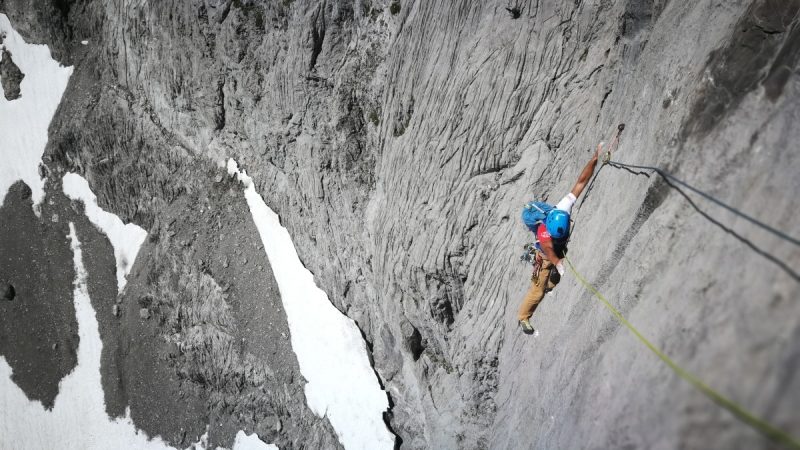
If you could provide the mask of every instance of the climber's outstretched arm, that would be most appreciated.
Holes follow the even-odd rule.
[[[579,177],[571,192],[577,199],[580,195],[587,185],[593,175],[598,159],[599,154],[602,151],[603,143],[598,144],[597,151],[593,155],[591,159],[584,168]]]

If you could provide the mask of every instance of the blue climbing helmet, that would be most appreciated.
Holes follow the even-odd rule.
[[[566,239],[569,235],[570,221],[570,217],[568,213],[562,210],[556,209],[552,209],[547,215],[545,222],[546,229],[553,239],[558,240]]]

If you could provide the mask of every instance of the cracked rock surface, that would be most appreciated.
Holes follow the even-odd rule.
[[[516,261],[530,235],[518,219],[522,205],[533,198],[555,202],[568,191],[599,140],[609,141],[618,123],[627,124],[613,160],[656,166],[793,236],[800,236],[800,151],[800,77],[800,1],[674,2],[654,0],[575,2],[549,1],[323,1],[171,0],[135,2],[0,0],[0,8],[31,41],[50,44],[59,60],[76,68],[52,126],[44,162],[53,180],[66,170],[84,174],[104,208],[149,230],[124,293],[109,293],[105,306],[96,305],[104,343],[104,382],[109,413],[119,415],[129,405],[136,425],[177,445],[192,441],[211,423],[211,441],[229,446],[234,430],[245,428],[284,448],[329,448],[338,444],[330,425],[307,410],[292,349],[280,336],[287,328],[267,260],[251,248],[257,235],[235,186],[218,176],[224,158],[235,157],[291,234],[300,257],[334,304],[358,323],[371,347],[375,369],[394,403],[386,418],[404,448],[771,448],[772,444],[674,375],[568,274],[544,300],[532,320],[540,335],[534,339],[518,332],[515,312],[528,285],[530,268]],[[800,315],[797,247],[690,193],[690,199],[729,230],[709,222],[676,190],[656,176],[604,166],[573,211],[575,226],[568,255],[577,268],[661,349],[720,392],[794,435],[800,434],[796,405],[800,404]],[[148,412],[168,402],[181,410],[165,421]]]
[[[10,52],[3,48],[0,52],[0,83],[6,100],[15,100],[21,97],[20,83],[25,76],[14,62]]]

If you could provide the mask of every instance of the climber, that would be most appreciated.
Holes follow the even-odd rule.
[[[590,160],[584,168],[572,190],[557,203],[554,207],[542,202],[532,202],[528,204],[523,212],[523,220],[536,235],[536,239],[534,255],[534,271],[531,279],[532,283],[520,306],[518,313],[519,324],[525,334],[533,334],[535,330],[531,325],[529,320],[545,294],[554,288],[565,271],[562,259],[565,255],[570,231],[570,215],[572,207],[587,185],[593,174],[603,146],[602,141]]]

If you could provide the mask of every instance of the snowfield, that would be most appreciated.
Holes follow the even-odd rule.
[[[10,186],[19,180],[23,180],[32,190],[32,198],[36,211],[44,196],[44,180],[40,178],[38,168],[48,140],[48,127],[58,106],[73,71],[73,67],[64,67],[51,58],[50,51],[46,45],[27,44],[12,27],[6,15],[0,13],[0,34],[5,36],[0,48],[4,48],[12,54],[11,58],[24,75],[20,85],[21,97],[9,102],[2,93],[2,86],[0,86],[0,174],[0,206]]]
[[[341,313],[330,302],[325,292],[317,287],[312,274],[301,264],[288,231],[280,223],[278,215],[270,209],[256,191],[251,178],[243,171],[239,171],[238,165],[232,158],[227,161],[228,174],[236,176],[243,183],[245,196],[265,249],[277,282],[290,329],[292,347],[297,357],[301,372],[307,382],[305,389],[307,403],[314,413],[321,417],[327,416],[345,449],[392,449],[396,440],[383,421],[383,413],[389,407],[387,395],[381,388],[369,362],[364,341],[354,321]]]
[[[63,191],[71,200],[79,200],[83,202],[85,214],[90,221],[107,236],[114,249],[117,271],[118,292],[122,292],[126,282],[126,278],[132,267],[141,246],[147,236],[147,231],[132,223],[124,224],[120,218],[114,214],[104,211],[98,206],[96,197],[89,187],[88,181],[79,175],[72,173],[66,173],[62,179]]]

